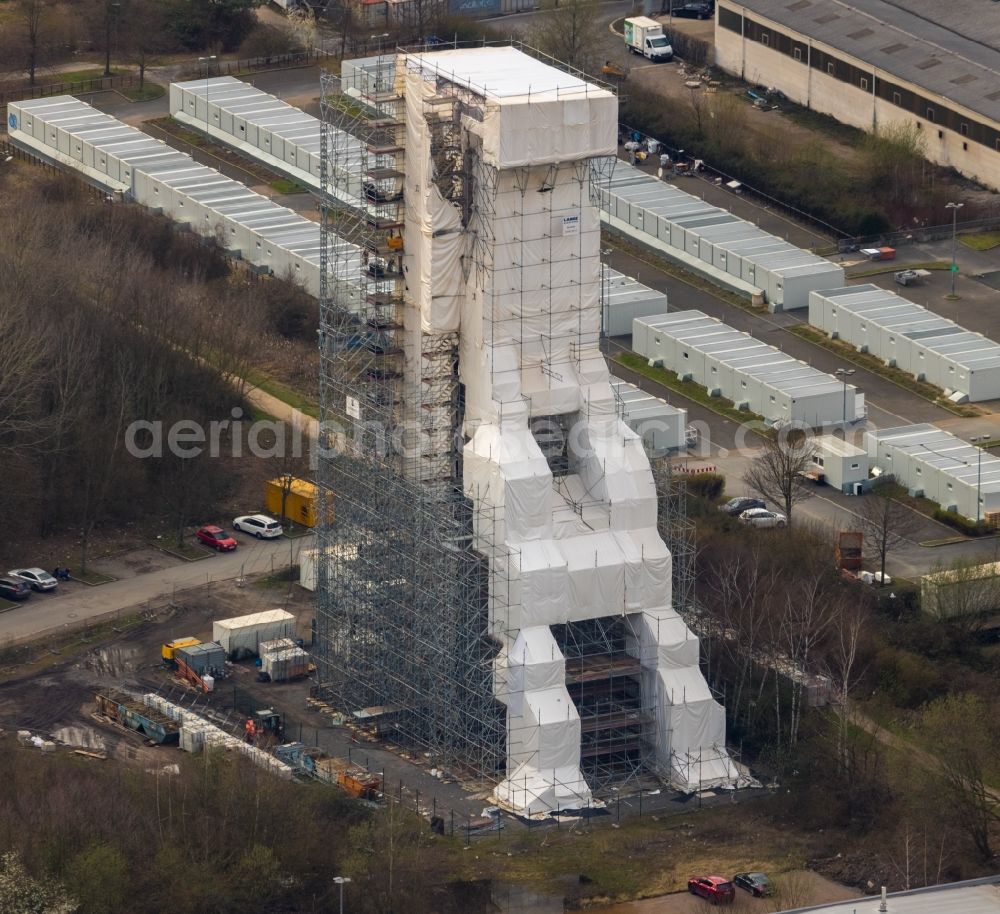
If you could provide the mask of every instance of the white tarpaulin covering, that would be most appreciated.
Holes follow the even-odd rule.
[[[548,65],[512,47],[482,47],[407,55],[407,70],[419,72],[427,81],[444,81],[465,88],[481,105],[482,121],[473,120],[470,128],[482,138],[484,160],[500,169],[567,161],[615,154],[617,139],[617,100],[612,93]]]
[[[631,630],[626,649],[641,660],[642,707],[656,708],[657,763],[667,773],[672,760],[725,741],[724,720],[698,668],[698,643],[671,607],[671,558],[657,531],[657,494],[642,442],[621,420],[599,343],[601,320],[600,220],[590,194],[590,158],[615,153],[617,104],[612,95],[510,48],[479,48],[404,56],[408,150],[406,176],[408,297],[419,303],[424,332],[460,329],[460,375],[465,388],[464,492],[473,502],[474,544],[490,561],[490,623],[502,646],[494,666],[494,689],[507,708],[507,776],[494,793],[499,804],[525,816],[590,805],[592,795],[581,773],[581,719],[565,683],[565,662],[550,627],[609,617],[626,617]],[[455,113],[460,116],[462,149],[474,179],[466,219],[436,189],[430,147]]]

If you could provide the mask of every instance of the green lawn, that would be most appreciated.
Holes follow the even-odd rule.
[[[142,102],[156,99],[162,97],[166,91],[165,87],[156,83],[152,83],[147,80],[142,88],[126,88],[118,91],[132,102]]]
[[[305,193],[306,189],[293,180],[283,178],[279,178],[270,182],[270,187],[279,193],[284,194],[292,194]]]
[[[245,380],[253,386],[265,392],[307,415],[319,419],[319,404],[314,400],[291,387],[257,372],[249,372]]]
[[[987,251],[1000,246],[1000,232],[985,232],[981,233],[963,234],[957,238],[962,244],[974,250],[981,251]]]
[[[75,71],[60,72],[53,75],[51,83],[83,83],[94,80],[105,78],[103,68],[92,68]],[[119,72],[113,71],[112,76],[126,75]]]
[[[623,353],[612,357],[612,360],[663,385],[693,401],[701,404],[720,415],[740,423],[757,422],[762,426],[759,430],[761,434],[769,434],[769,430],[763,427],[765,423],[763,417],[748,411],[738,410],[732,402],[724,398],[710,396],[705,388],[691,381],[681,381],[675,372],[662,368],[648,366],[646,358],[634,353]]]
[[[832,340],[819,330],[807,325],[788,327],[789,332],[835,353],[842,358],[890,381],[898,386],[942,407],[956,415],[970,418],[980,416],[981,412],[973,407],[955,405],[943,397],[941,390],[927,383],[918,381],[903,371],[887,366],[879,359],[867,353],[860,353],[852,346],[838,340]]]

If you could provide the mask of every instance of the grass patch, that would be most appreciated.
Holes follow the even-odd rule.
[[[292,194],[305,193],[306,189],[293,180],[285,178],[279,178],[270,182],[269,186],[279,193],[286,194]]]
[[[313,418],[319,419],[319,406],[317,402],[291,387],[257,372],[249,372],[245,380],[254,387],[272,396],[286,404]]]
[[[756,306],[747,298],[723,289],[709,280],[665,258],[643,246],[629,243],[617,230],[605,228],[601,230],[609,234],[606,238],[608,245],[692,287],[712,295],[719,300],[752,313],[767,313],[767,305]]]
[[[187,543],[183,543],[179,546],[174,542],[169,545],[163,543],[162,541],[152,540],[149,545],[167,554],[181,559],[185,561],[196,561],[210,557],[213,553],[202,547]]]
[[[957,536],[955,537],[935,539],[919,542],[920,547],[935,547],[958,544],[966,542],[967,538],[963,536]]]
[[[165,87],[156,83],[152,83],[147,80],[143,87],[126,88],[118,90],[120,94],[133,102],[143,102],[157,99],[163,96],[166,91]]]
[[[300,570],[298,565],[292,565],[257,580],[253,582],[252,586],[264,589],[283,586],[289,583],[298,583],[300,575]]]
[[[977,233],[965,234],[958,236],[958,240],[964,245],[972,250],[981,251],[987,251],[1000,246],[1000,232],[985,232]]]
[[[54,75],[53,83],[68,83],[77,84],[109,77],[105,76],[103,68],[92,68],[75,71],[60,72]],[[118,76],[127,75],[113,70],[111,76]]]
[[[944,271],[950,269],[950,261],[932,261],[909,264],[894,264],[851,273],[851,278],[860,278],[899,272],[903,270],[913,270],[922,269],[932,271]]]
[[[71,579],[90,586],[97,586],[113,582],[119,580],[113,576],[91,571],[76,571],[71,573]]]
[[[792,333],[806,340],[833,352],[845,360],[865,369],[941,407],[958,416],[970,418],[980,416],[981,412],[974,407],[956,405],[947,400],[939,389],[925,382],[917,381],[902,370],[886,366],[881,360],[867,353],[860,353],[852,346],[840,340],[831,339],[818,330],[806,324],[787,328]]]
[[[648,366],[646,358],[634,353],[622,353],[612,357],[612,360],[706,407],[719,415],[741,423],[756,421],[762,426],[766,425],[764,418],[752,412],[738,410],[733,402],[721,397],[711,397],[704,387],[692,381],[681,381],[676,373],[667,369]],[[770,433],[770,429],[762,428],[758,432],[765,435]]]

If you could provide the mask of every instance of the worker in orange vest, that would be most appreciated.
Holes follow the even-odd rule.
[[[252,718],[248,718],[245,724],[245,738],[248,743],[253,744],[256,742],[256,729],[255,724]]]

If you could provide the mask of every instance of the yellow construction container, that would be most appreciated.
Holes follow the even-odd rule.
[[[268,513],[279,520],[283,515],[286,520],[312,528],[319,522],[320,502],[320,488],[314,483],[298,478],[287,476],[270,480],[266,485],[266,504]],[[328,492],[327,502],[328,522],[332,523],[334,519],[333,496]],[[281,510],[284,497],[284,511]]]
[[[161,648],[161,655],[163,662],[171,665],[175,663],[175,651],[179,649],[196,646],[201,643],[199,639],[192,637],[183,637],[163,644]]]

